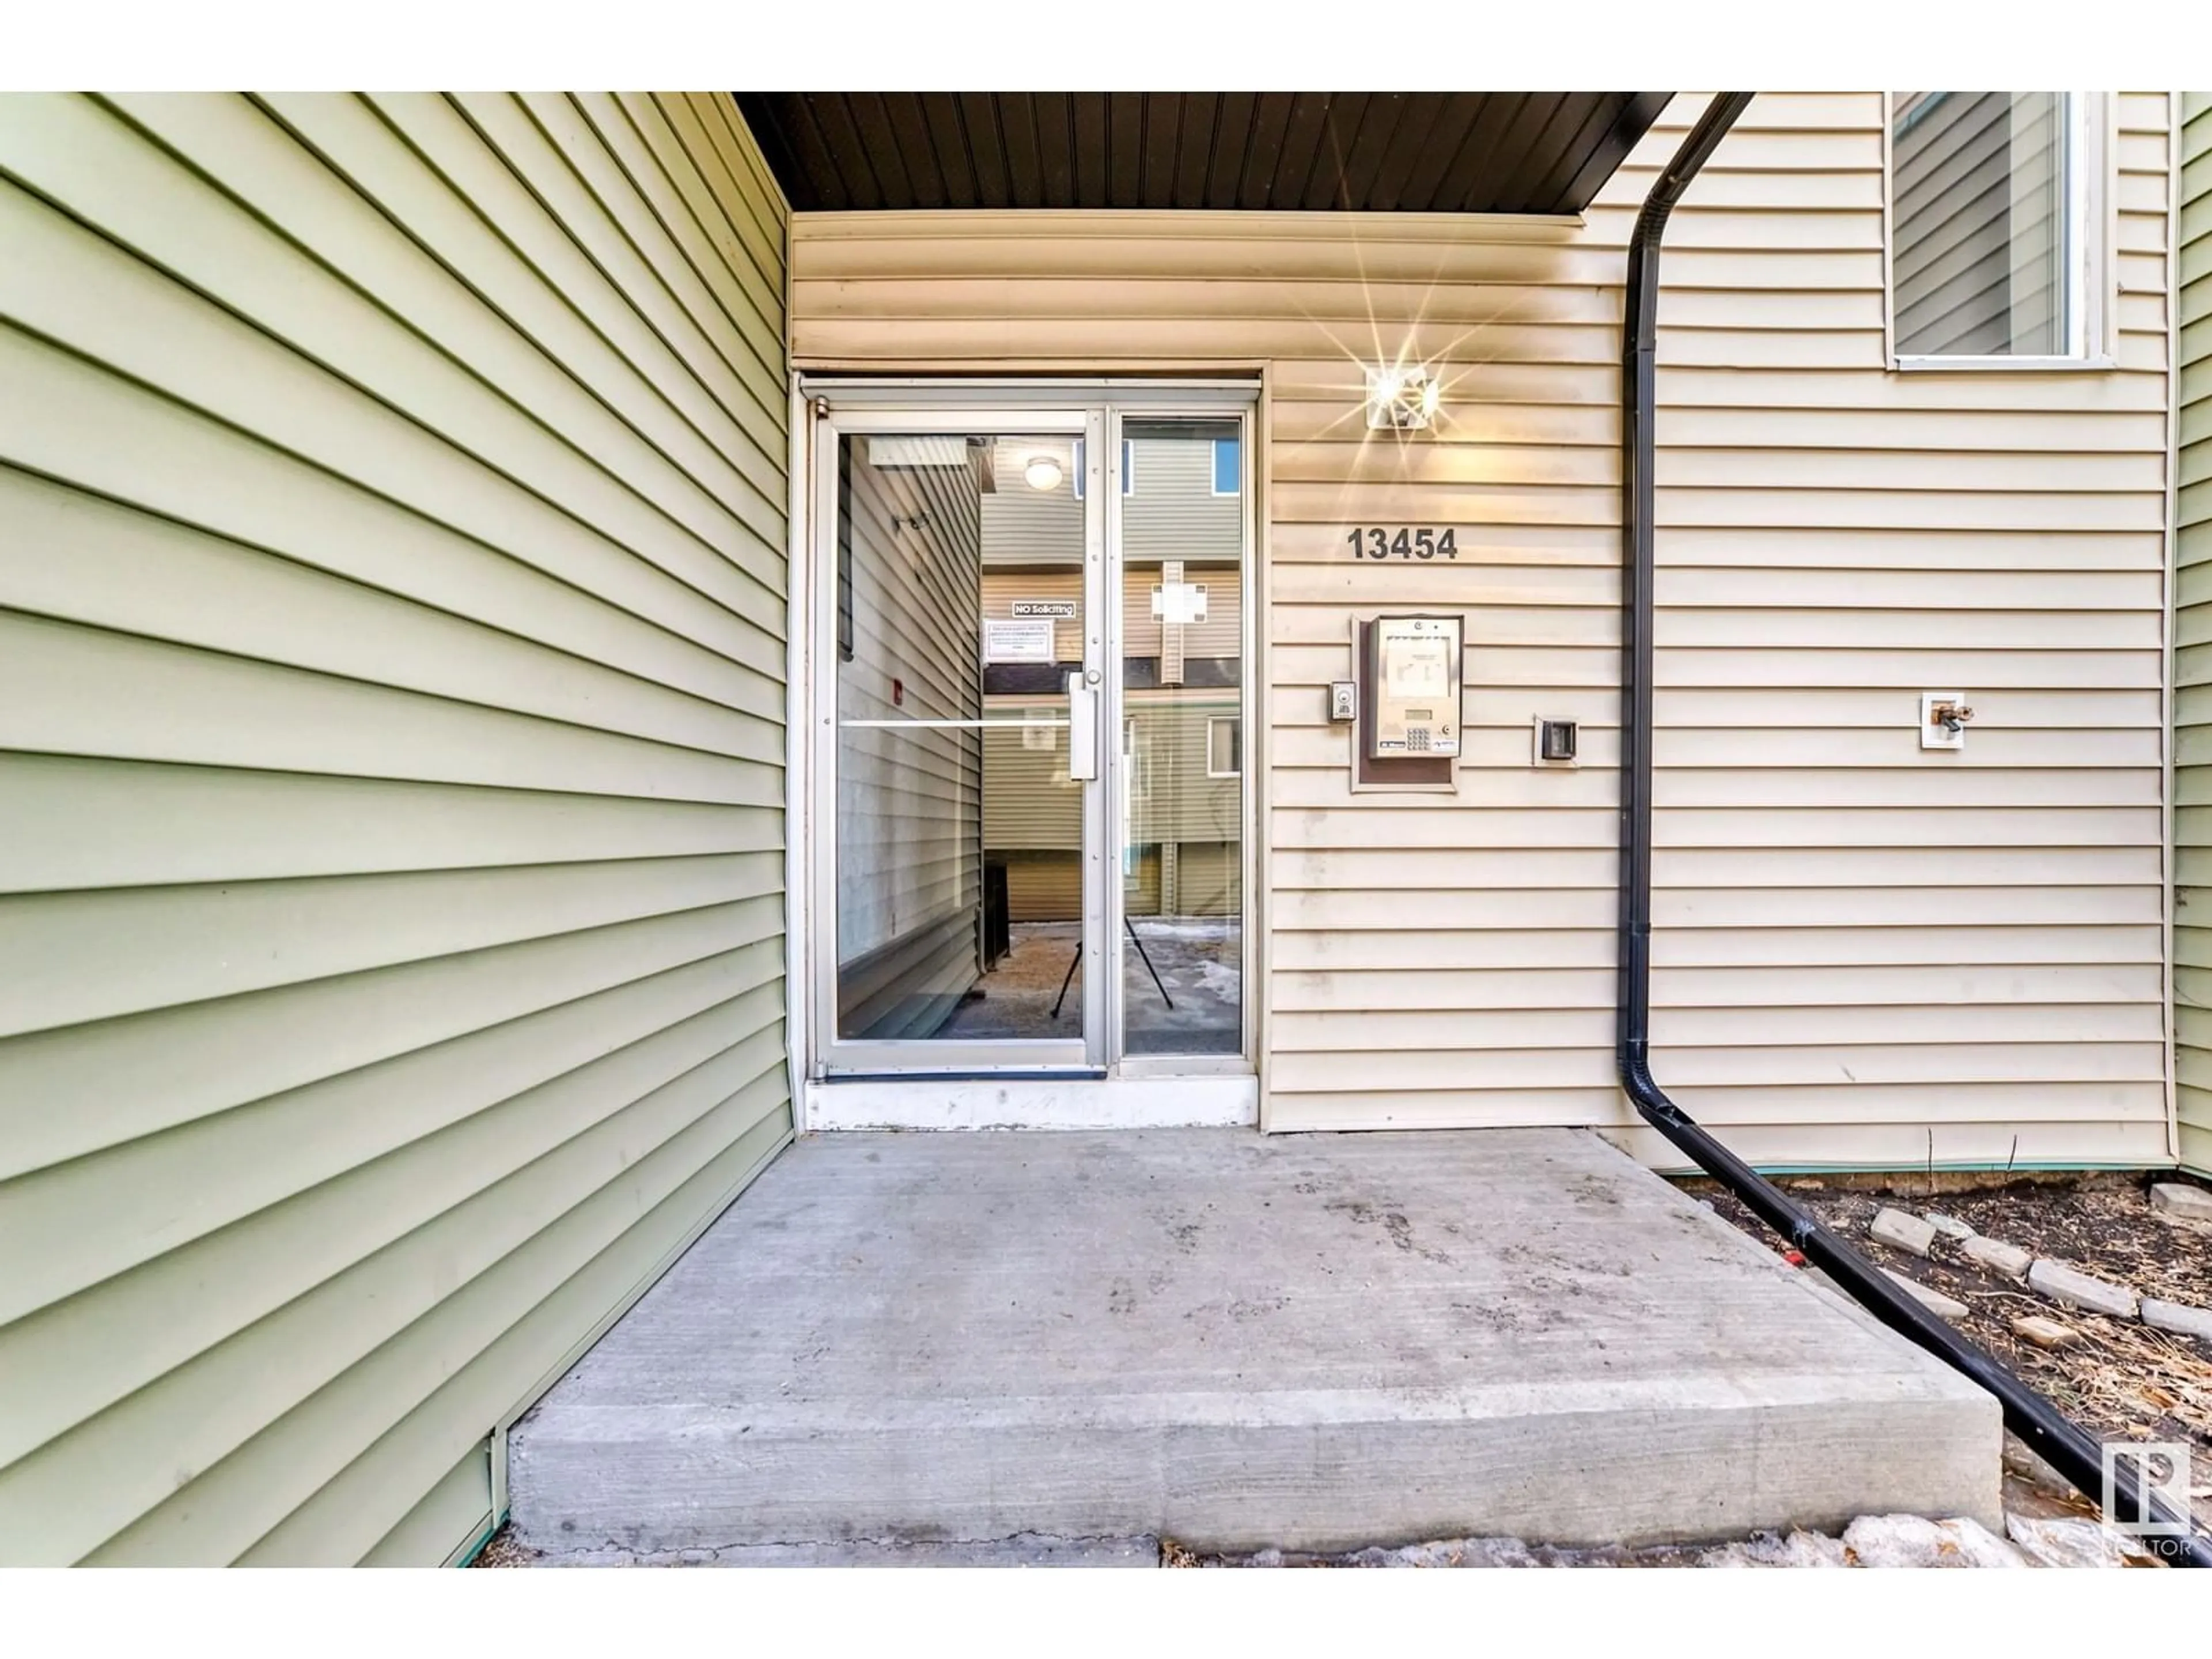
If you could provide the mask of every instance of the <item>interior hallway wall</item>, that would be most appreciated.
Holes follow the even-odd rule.
[[[974,729],[851,727],[844,721],[974,720],[981,718],[979,462],[963,436],[848,438],[840,465],[840,587],[837,939],[840,1025],[846,1036],[927,1036],[980,975],[983,733]]]

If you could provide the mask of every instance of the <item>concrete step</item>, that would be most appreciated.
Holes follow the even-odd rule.
[[[1206,1550],[1341,1550],[1443,1537],[1500,1534],[1565,1544],[1704,1540],[1795,1525],[1837,1531],[1858,1514],[1964,1516],[1999,1527],[2000,1418],[1994,1401],[1587,1132],[1521,1130],[1264,1138],[1241,1131],[817,1136],[794,1146],[512,1432],[509,1492],[520,1541],[543,1552],[658,1552],[866,1540],[898,1543],[1167,1536]]]

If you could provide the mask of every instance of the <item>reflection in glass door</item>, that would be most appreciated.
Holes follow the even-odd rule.
[[[1108,520],[1119,552],[1120,763],[1118,830],[1121,870],[1121,1053],[1129,1055],[1237,1055],[1243,1050],[1243,906],[1244,819],[1243,701],[1244,471],[1241,421],[1130,417],[1121,422],[1125,483]]]
[[[1083,416],[1067,416],[1056,431],[840,431],[836,437],[835,634],[835,1036],[855,1066],[1084,1066],[1097,1053],[1096,1001],[1082,984],[1089,885],[1104,860],[1087,859],[1096,809],[1099,663],[1086,638],[1088,574],[1101,562],[1084,475]]]
[[[1244,996],[1246,550],[1249,538],[1243,416],[1137,417],[1102,404],[1086,411],[1012,416],[856,412],[824,421],[817,450],[816,689],[821,732],[814,821],[832,830],[810,920],[820,964],[815,999],[828,1073],[980,1073],[1133,1066],[1153,1072],[1242,1067],[1248,1023]]]

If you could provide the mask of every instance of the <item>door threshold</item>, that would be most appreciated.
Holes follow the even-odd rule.
[[[957,1068],[837,1073],[820,1080],[819,1087],[840,1088],[858,1085],[895,1083],[952,1084],[1041,1081],[1047,1082],[1103,1081],[1109,1073],[1102,1066],[1070,1066],[1023,1069]]]
[[[1195,1127],[1250,1127],[1258,1124],[1258,1079],[1249,1075],[1140,1079],[1076,1075],[1008,1077],[1002,1074],[988,1079],[920,1076],[810,1080],[805,1088],[804,1123],[807,1131],[1031,1129],[1073,1130]]]

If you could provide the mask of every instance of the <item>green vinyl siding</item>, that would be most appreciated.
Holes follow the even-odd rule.
[[[2178,1093],[2182,1162],[2200,1172],[2212,1173],[2212,841],[2201,811],[2191,810],[2212,777],[2212,659],[2203,647],[2212,639],[2212,93],[2184,93],[2180,195],[2178,506],[2176,657],[2176,759],[2181,771],[2177,787],[2175,981]]]
[[[490,1534],[494,1503],[489,1443],[473,1447],[359,1565],[412,1566],[434,1559],[452,1565],[470,1559]]]
[[[270,96],[0,97],[0,1563],[441,1563],[465,1554],[495,1518],[491,1440],[788,1140],[783,887],[786,424],[784,203],[726,95]]]

